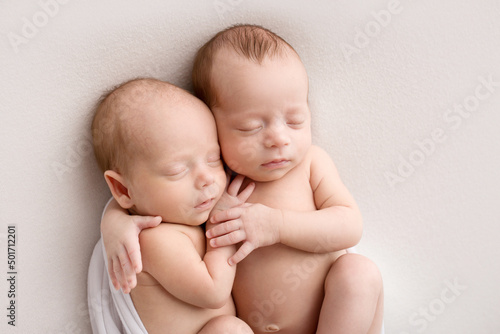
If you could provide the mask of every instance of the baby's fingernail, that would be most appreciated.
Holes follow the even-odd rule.
[[[212,247],[216,247],[216,243],[215,240],[211,240],[210,243]]]

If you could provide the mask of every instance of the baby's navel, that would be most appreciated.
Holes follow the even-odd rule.
[[[280,329],[278,325],[274,324],[270,324],[266,326],[265,331],[268,332],[278,332]]]

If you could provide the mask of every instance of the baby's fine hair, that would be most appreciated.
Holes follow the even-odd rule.
[[[139,110],[142,103],[146,103],[152,96],[160,94],[166,88],[174,86],[166,82],[151,78],[137,78],[125,82],[104,93],[98,101],[94,110],[94,115],[91,127],[93,142],[94,153],[99,167],[103,172],[107,170],[114,170],[121,173],[126,173],[127,169],[128,163],[138,151],[138,143],[135,143],[135,138],[130,138],[131,133],[130,129],[134,122],[134,111]]]
[[[228,49],[247,59],[255,62],[259,64],[267,57],[283,57],[292,53],[298,57],[297,51],[281,37],[267,29],[257,25],[246,25],[236,25],[219,32],[198,50],[195,59],[192,74],[193,88],[195,95],[203,101],[211,108],[217,104],[217,94],[212,79],[212,66],[217,52],[222,49]]]

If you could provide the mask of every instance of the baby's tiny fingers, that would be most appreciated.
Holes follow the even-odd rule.
[[[250,254],[255,248],[255,246],[251,243],[247,241],[248,242],[243,243],[243,244],[238,250],[228,261],[230,265],[234,265],[240,262]]]
[[[246,202],[247,200],[253,192],[255,188],[255,183],[253,182],[247,185],[247,187],[236,197],[242,202]]]
[[[206,236],[209,238],[213,238],[222,236],[240,229],[241,225],[241,220],[239,219],[235,219],[237,220],[231,220],[215,226],[206,232]]]
[[[210,240],[210,245],[213,247],[222,247],[236,244],[246,239],[246,235],[244,231],[240,230],[235,231],[216,238]]]
[[[242,210],[238,208],[232,208],[227,210],[216,213],[215,215],[210,218],[210,222],[214,224],[216,224],[239,218],[241,214]]]
[[[127,282],[127,286],[129,289],[133,289],[136,285],[137,281],[136,280],[136,273],[134,269],[129,265],[127,265],[123,267],[123,269],[124,277]]]
[[[129,255],[126,249],[124,249],[124,251],[119,254],[119,261],[121,266],[121,270],[125,276],[130,272],[133,271],[135,272],[135,269],[132,268],[132,263],[129,257]]]
[[[112,259],[108,259],[108,273],[112,283],[115,289],[119,291],[120,287],[118,283],[118,281],[114,272],[113,261]]]
[[[239,175],[235,177],[235,178],[230,184],[227,190],[227,193],[232,196],[234,196],[236,197],[241,186],[243,182],[245,176]]]
[[[131,265],[136,273],[140,273],[142,270],[142,262],[140,250],[140,246],[141,245],[137,244],[137,248],[131,247],[127,247],[128,256],[130,259]]]
[[[128,286],[126,279],[125,279],[123,270],[121,265],[119,259],[115,259],[113,262],[113,270],[118,282],[119,288],[121,287],[124,292],[127,290]]]

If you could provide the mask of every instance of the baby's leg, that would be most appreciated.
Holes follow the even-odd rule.
[[[325,296],[320,314],[317,334],[329,333],[372,334],[380,334],[383,320],[383,285],[381,275],[376,265],[370,259],[358,254],[345,254],[338,258],[332,266],[325,280]]]
[[[227,315],[223,315],[210,320],[201,330],[198,334],[253,334],[253,332],[249,326],[245,322],[238,318],[234,316]]]

